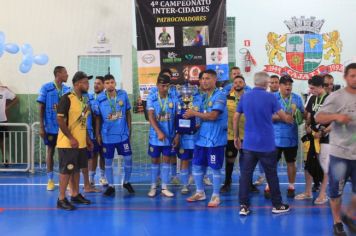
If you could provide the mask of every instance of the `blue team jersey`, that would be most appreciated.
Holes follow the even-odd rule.
[[[275,143],[277,147],[294,147],[298,146],[298,127],[296,123],[290,124],[283,122],[278,121],[273,123],[274,132],[275,138]],[[301,97],[294,93],[291,94],[291,102],[289,98],[283,99],[280,93],[276,92],[274,94],[282,108],[286,113],[294,113],[296,108],[300,110],[300,111],[304,113],[304,108],[303,103]]]
[[[187,134],[181,135],[180,144],[180,148],[185,149],[194,149],[196,138],[197,140],[197,136],[198,132],[195,132],[197,133],[190,135],[191,134]],[[196,111],[201,111],[202,103],[202,97],[200,93],[198,92],[196,92],[193,96],[193,109],[198,110]],[[200,124],[200,119],[198,118],[196,118],[196,125],[199,126]],[[180,99],[179,101],[179,102],[182,107],[183,103]]]
[[[87,129],[91,140],[95,140],[95,131],[94,133],[95,128],[94,124],[93,115],[91,114],[97,114],[98,112],[98,105],[97,98],[104,92],[102,92],[98,94],[88,94],[88,100],[91,110],[91,112],[87,118]]]
[[[219,111],[220,113],[217,119],[213,121],[201,120],[201,126],[199,130],[197,135],[197,139],[195,144],[202,147],[214,147],[223,146],[227,144],[227,128],[228,116],[226,104],[227,102],[226,96],[224,92],[216,88],[210,98],[208,98],[207,94],[203,94],[202,102],[201,111],[206,112]]]
[[[175,135],[175,115],[177,111],[177,98],[169,94],[165,99],[161,99],[161,104],[158,97],[158,92],[151,94],[147,99],[147,104],[146,109],[149,111],[154,111],[154,116],[161,131],[165,134],[166,138],[164,141],[160,141],[155,131],[152,126],[150,126],[149,135],[149,144],[157,146],[171,146],[173,139]]]
[[[58,92],[54,82],[48,82],[42,86],[40,90],[39,95],[36,101],[39,103],[43,104],[45,106],[44,117],[43,116],[44,124],[44,128],[46,133],[55,134],[59,133],[58,132],[59,128],[57,121],[57,108],[61,96],[71,91],[70,87],[66,86],[67,85],[62,84],[62,89]]]
[[[123,90],[116,90],[116,98],[108,98],[106,92],[100,94],[97,99],[97,110],[93,109],[96,115],[100,115],[102,120],[101,131],[102,139],[104,144],[120,143],[129,139],[129,129],[126,117],[127,113],[131,108],[129,99],[127,93]]]

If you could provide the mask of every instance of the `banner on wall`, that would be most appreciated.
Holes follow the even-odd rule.
[[[226,29],[226,0],[178,0],[174,1],[166,0],[135,0],[137,39],[138,74],[141,98],[145,100],[150,88],[155,85],[159,71],[163,68],[169,68],[173,73],[172,82],[175,84],[183,84],[188,81],[193,84],[198,82],[198,76],[200,72],[206,69],[212,69],[217,72],[219,81],[229,80],[228,69],[228,55]]]
[[[336,29],[331,32],[321,33],[321,29],[326,20],[319,20],[314,17],[306,18],[303,16],[299,18],[293,16],[291,20],[284,21],[284,22],[291,33],[281,34],[270,32],[268,33],[267,38],[266,48],[268,59],[268,65],[265,65],[264,71],[281,75],[289,74],[293,79],[303,80],[307,80],[315,75],[326,74],[332,72],[343,72],[343,65],[340,63],[341,59],[342,43],[339,32]]]

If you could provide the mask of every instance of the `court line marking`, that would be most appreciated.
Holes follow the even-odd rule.
[[[0,186],[47,186],[47,183],[40,184],[32,183],[0,183]],[[148,184],[131,184],[134,186],[151,186],[151,183],[146,183]],[[295,185],[305,185],[305,183],[295,183]],[[290,183],[280,183],[280,185],[287,185]],[[114,184],[114,186],[122,186],[122,184]],[[168,186],[178,186],[176,185],[168,184]],[[239,186],[239,184],[231,184],[234,186]],[[96,186],[101,186],[100,184],[96,184]],[[80,186],[84,186],[84,184],[80,184]],[[57,186],[58,186],[58,184],[54,184]],[[261,185],[262,186],[266,184]],[[177,185],[180,186],[182,185]]]
[[[216,208],[210,208],[206,206],[179,207],[146,207],[148,208],[140,207],[81,207],[77,208],[78,210],[95,211],[99,210],[106,211],[125,211],[129,210],[138,211],[169,211],[192,210],[217,210],[221,209],[226,210],[238,210],[240,206],[236,205],[237,206],[220,206]],[[8,208],[0,208],[0,212],[9,211],[48,211],[61,210],[54,207],[37,207],[39,208],[31,207],[10,207]],[[290,206],[292,211],[295,209],[325,209],[330,207],[328,206],[319,205],[317,206]],[[272,209],[272,206],[251,206],[250,210],[259,209],[257,210],[264,209]]]

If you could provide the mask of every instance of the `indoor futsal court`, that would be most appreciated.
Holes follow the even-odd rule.
[[[356,28],[353,23],[356,7],[355,0],[131,0],[1,0],[0,15],[0,236],[227,236],[356,236]]]

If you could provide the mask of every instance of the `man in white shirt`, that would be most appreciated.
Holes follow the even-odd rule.
[[[7,112],[10,108],[11,107],[18,102],[18,98],[17,98],[15,93],[13,93],[10,89],[5,86],[0,86],[0,123],[6,123],[7,121]],[[4,142],[4,138],[8,136],[7,130],[7,126],[0,126],[0,143],[1,153],[3,158],[3,162],[4,162],[6,166],[7,161],[4,158],[4,146],[3,148]]]

